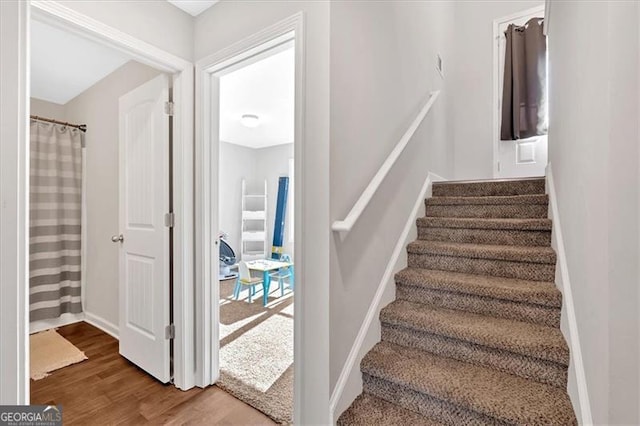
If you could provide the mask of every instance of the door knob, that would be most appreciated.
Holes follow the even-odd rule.
[[[115,243],[118,242],[122,243],[124,240],[124,238],[122,234],[118,235],[114,235],[111,237],[111,241]]]

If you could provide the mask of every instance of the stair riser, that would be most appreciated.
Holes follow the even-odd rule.
[[[500,318],[511,319],[538,324],[551,327],[560,327],[560,309],[533,304],[522,303],[482,296],[436,290],[427,288],[396,284],[396,299],[440,307],[482,314]]]
[[[480,259],[461,257],[408,253],[408,266],[417,268],[430,269],[503,277],[537,281],[545,281],[550,282],[555,280],[555,264],[551,264],[520,262],[486,259]]]
[[[553,362],[526,356],[502,350],[487,347],[456,339],[440,336],[423,331],[414,330],[382,322],[382,340],[411,348],[420,349],[438,355],[481,366],[492,368],[497,370],[561,388],[567,387],[567,370],[566,366]]]
[[[435,205],[427,204],[426,209],[426,216],[437,217],[481,218],[516,218],[520,219],[527,218],[547,218],[548,214],[548,204],[509,204],[487,205],[483,204],[477,205]]]
[[[432,191],[433,196],[509,196],[520,195],[545,194],[545,182],[542,178],[541,180],[529,180],[502,182],[490,182],[459,184],[452,183],[444,184],[434,183]]]
[[[424,416],[444,424],[453,426],[466,425],[489,425],[506,426],[510,424],[499,420],[448,402],[443,401],[425,394],[402,386],[383,379],[366,374],[363,374],[363,391],[412,411],[419,413]]]
[[[509,230],[473,229],[447,228],[418,227],[418,238],[422,240],[462,243],[531,246],[549,246],[551,241],[551,231],[531,231]]]

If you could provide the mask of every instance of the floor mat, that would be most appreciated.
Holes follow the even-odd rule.
[[[88,359],[84,353],[77,348],[53,329],[30,335],[30,375],[32,380],[39,380],[48,376],[50,372],[82,361]]]

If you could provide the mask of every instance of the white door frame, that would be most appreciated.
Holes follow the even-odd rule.
[[[17,328],[16,347],[10,353],[3,347],[2,368],[10,364],[17,366],[15,382],[11,383],[2,394],[3,402],[10,401],[21,404],[29,404],[29,374],[28,269],[24,269],[28,263],[28,231],[25,226],[28,209],[28,168],[29,79],[30,75],[28,53],[30,49],[29,27],[31,18],[71,31],[131,55],[140,62],[172,74],[175,109],[173,124],[173,165],[174,169],[173,190],[175,219],[173,256],[174,272],[174,293],[173,302],[175,330],[174,351],[174,382],[177,387],[185,390],[194,386],[195,380],[193,309],[194,305],[193,270],[193,129],[192,125],[193,109],[193,64],[187,61],[54,1],[31,0],[30,2],[13,2],[20,20],[18,33],[21,40],[18,48],[18,56],[24,60],[17,66],[19,72],[16,96],[19,100],[17,136],[14,142],[16,151],[7,153],[18,166],[23,165],[14,184],[17,192],[17,210],[21,215],[15,219],[18,236],[13,244],[17,259],[17,269],[14,296],[13,289],[7,292],[17,304]],[[15,397],[9,394],[10,386],[18,392]],[[2,287],[13,287],[8,283],[3,281]],[[3,217],[2,225],[7,225]]]
[[[500,97],[501,87],[501,82],[499,78],[499,68],[505,64],[499,64],[499,43],[501,35],[499,31],[500,25],[531,15],[542,13],[545,18],[545,4],[538,6],[515,13],[510,15],[495,19],[493,22],[493,66],[492,74],[493,84],[493,153],[493,162],[492,169],[494,178],[500,177],[499,172],[499,149],[500,127],[500,105],[502,101]],[[545,29],[547,24],[545,21]]]
[[[29,62],[27,45],[29,14],[28,4],[20,1],[0,1],[0,25],[2,32],[0,39],[0,61],[3,65],[1,70],[0,89],[2,96],[0,100],[0,146],[2,150],[0,157],[0,311],[2,315],[0,323],[0,404],[27,404],[29,396],[29,366],[27,290],[28,276],[28,166],[28,146],[26,142],[29,136],[28,112],[29,80],[26,70]]]
[[[259,32],[231,46],[204,58],[196,63],[196,181],[196,224],[198,231],[196,237],[196,299],[198,303],[196,314],[196,341],[198,386],[212,385],[219,379],[219,307],[218,254],[217,231],[219,227],[218,201],[219,127],[219,73],[290,40],[295,41],[295,113],[294,166],[296,175],[294,217],[294,237],[295,281],[299,283],[312,282],[304,279],[307,271],[303,245],[299,238],[308,225],[305,221],[304,208],[311,204],[305,202],[304,179],[305,169],[304,158],[305,62],[303,13],[298,13]],[[303,323],[308,320],[300,310],[305,296],[305,284],[295,286],[294,299],[294,424],[299,422],[302,403],[303,363],[301,346]],[[313,383],[305,383],[305,391],[313,395]]]

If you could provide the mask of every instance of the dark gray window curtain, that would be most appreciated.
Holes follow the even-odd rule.
[[[547,134],[547,64],[546,37],[543,32],[543,18],[532,18],[523,26],[509,25],[505,33],[506,37],[501,129],[501,140],[514,140]]]

